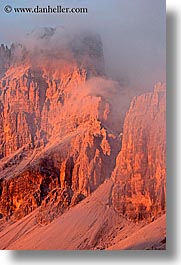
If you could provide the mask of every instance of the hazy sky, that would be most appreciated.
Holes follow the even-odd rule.
[[[166,25],[166,19],[165,0],[63,0],[65,1],[57,0],[0,0],[0,42],[9,44],[15,40],[20,42],[22,38],[26,38],[26,33],[31,32],[34,28],[48,26],[52,27],[63,26],[75,30],[82,28],[89,28],[97,32],[101,35],[103,41],[105,58],[107,72],[115,78],[124,79],[131,87],[150,89],[156,81],[165,81],[166,55],[165,29]],[[13,7],[35,7],[38,5],[42,7],[49,5],[53,6],[60,5],[64,7],[88,7],[88,14],[16,14],[14,13],[6,14],[3,10],[7,4]]]

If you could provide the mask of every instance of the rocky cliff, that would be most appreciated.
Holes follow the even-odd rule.
[[[165,212],[166,180],[165,157],[166,153],[165,118],[165,86],[161,84],[156,85],[153,93],[148,93],[134,98],[129,109],[130,98],[137,93],[120,87],[118,83],[107,79],[105,75],[102,43],[98,35],[87,33],[69,37],[65,36],[66,41],[55,41],[55,29],[46,29],[42,32],[33,32],[33,36],[37,38],[34,45],[28,46],[14,43],[9,49],[2,44],[0,50],[0,219],[14,220],[20,219],[38,208],[35,220],[39,223],[47,223],[74,206],[97,189],[104,181],[112,176],[113,182],[112,199],[110,203],[118,213],[136,221],[144,219],[153,219]],[[128,109],[126,119],[125,114]]]
[[[11,218],[15,220],[20,219],[40,206],[39,222],[46,222],[52,220],[55,216],[64,212],[67,208],[72,207],[96,189],[104,180],[110,176],[115,164],[115,158],[120,147],[120,140],[117,134],[108,129],[108,123],[111,105],[100,93],[91,93],[90,85],[87,86],[92,77],[99,78],[104,74],[104,63],[101,39],[97,36],[84,34],[73,37],[73,43],[69,42],[62,60],[62,46],[56,50],[44,45],[38,53],[36,49],[25,52],[27,48],[20,45],[13,45],[9,51],[13,59],[9,67],[4,73],[0,81],[0,170],[0,209],[1,217]],[[3,52],[7,50],[3,47]]]
[[[123,135],[122,148],[116,160],[116,167],[112,175],[112,176],[116,183],[113,190],[113,204],[116,210],[116,211],[130,219],[137,220],[148,219],[152,220],[165,212],[166,208],[166,100],[166,88],[164,84],[158,83],[155,87],[153,93],[149,93],[133,98],[129,111],[127,113],[124,124]]]
[[[86,124],[86,130],[80,131],[79,130],[65,138],[60,142],[56,142],[45,151],[44,150],[35,157],[29,164],[24,166],[22,172],[12,171],[15,175],[8,179],[5,178],[1,183],[1,197],[0,210],[3,215],[9,217],[13,215],[13,218],[18,219],[26,215],[41,205],[39,221],[43,222],[51,220],[57,215],[63,212],[68,208],[73,206],[83,199],[96,189],[105,179],[109,177],[115,165],[113,159],[116,155],[115,151],[120,142],[115,139],[115,135],[107,134],[104,128],[101,128],[100,121],[93,124]],[[11,171],[15,166],[17,171],[16,163],[12,168],[10,163]],[[6,168],[2,171],[6,172]]]
[[[104,115],[100,110],[102,98],[94,97],[85,97],[89,95],[85,90],[85,82],[92,76],[98,76],[103,75],[104,71],[102,44],[99,37],[92,35],[88,36],[84,34],[74,37],[74,47],[71,40],[67,43],[68,48],[62,47],[54,47],[48,46],[49,42],[42,43],[42,47],[36,47],[29,49],[19,44],[13,44],[10,49],[2,45],[0,52],[0,71],[2,75],[0,83],[0,156],[5,158],[26,144],[28,144],[32,147],[45,143],[52,137],[63,135],[77,127],[83,122],[92,118],[102,118],[99,116]],[[79,103],[83,107],[80,113]]]

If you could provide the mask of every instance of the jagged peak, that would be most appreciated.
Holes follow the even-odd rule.
[[[166,91],[166,83],[163,82],[159,82],[155,84],[154,88],[154,92]]]
[[[29,33],[26,35],[30,37],[30,38],[34,38],[38,40],[41,39],[49,39],[55,34],[56,28],[50,27],[39,27],[34,29]]]
[[[1,47],[0,54],[8,52],[8,58],[4,61],[8,60],[9,64],[3,63],[2,69],[4,73],[10,66],[28,64],[32,66],[32,67],[47,68],[51,71],[52,67],[54,72],[56,69],[69,68],[68,65],[76,65],[80,68],[87,69],[87,77],[94,76],[105,75],[104,65],[103,48],[101,37],[97,33],[89,32],[81,32],[75,33],[71,35],[65,29],[61,27],[57,28],[50,28],[46,27],[36,29],[29,34],[27,40],[23,43],[13,43],[10,48],[9,48],[2,44]]]

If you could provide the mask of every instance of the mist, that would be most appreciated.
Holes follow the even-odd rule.
[[[103,44],[106,72],[108,77],[117,81],[128,87],[132,88],[136,90],[145,91],[151,90],[156,82],[161,81],[165,82],[166,56],[166,52],[165,29],[166,23],[165,0],[136,0],[132,1],[122,0],[102,0],[98,1],[94,0],[69,0],[63,1],[55,0],[51,1],[45,0],[34,1],[20,0],[15,2],[12,0],[6,0],[0,3],[0,24],[5,26],[1,27],[0,38],[1,43],[10,44],[13,42],[25,42],[31,44],[32,40],[28,37],[30,33],[37,28],[48,27],[57,28],[61,28],[70,35],[82,30],[90,30],[100,34]],[[2,10],[6,4],[16,7],[35,7],[38,5],[42,7],[60,5],[64,7],[84,7],[88,8],[88,14],[14,14],[16,13],[7,14]],[[56,37],[53,43],[58,43]],[[61,40],[63,44],[63,37]]]

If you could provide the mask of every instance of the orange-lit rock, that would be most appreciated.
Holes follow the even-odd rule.
[[[139,220],[147,218],[152,220],[165,212],[166,208],[166,127],[166,89],[165,84],[158,83],[155,87],[153,93],[148,93],[134,98],[125,119],[123,133],[122,149],[117,158],[115,169],[112,176],[116,184],[113,190],[113,203],[115,208],[120,214],[124,215],[133,220]]]
[[[147,219],[153,219],[165,211],[165,140],[165,86],[161,84],[156,85],[153,93],[148,93],[134,98],[124,120],[131,99],[137,92],[120,86],[119,83],[105,78],[103,51],[99,36],[83,34],[70,40],[66,47],[62,46],[54,48],[46,46],[31,51],[19,44],[14,45],[9,49],[2,45],[0,49],[0,218],[15,220],[20,219],[38,208],[37,215],[37,222],[47,223],[74,206],[97,189],[106,179],[112,177],[114,181],[113,186],[112,200],[110,200],[117,212],[134,220]],[[46,32],[51,35],[54,29]]]
[[[40,216],[45,216],[38,219],[44,222],[49,221],[57,215],[63,212],[68,208],[74,205],[94,191],[104,180],[110,176],[114,166],[116,151],[119,146],[119,141],[114,138],[114,145],[112,144],[113,138],[107,134],[104,128],[101,128],[100,122],[95,120],[94,124],[86,123],[84,129],[78,130],[71,135],[59,142],[55,142],[53,146],[49,146],[38,155],[23,168],[22,172],[16,173],[16,177],[12,177],[1,182],[1,191],[0,212],[5,216],[9,217],[13,215],[13,218],[18,219],[26,215],[41,205],[40,212]],[[6,172],[6,166],[3,171]]]
[[[37,53],[36,64],[32,63],[32,56],[27,53],[20,63],[16,57],[0,80],[0,154],[1,158],[0,165],[0,210],[1,216],[15,220],[20,219],[40,206],[38,221],[43,222],[49,222],[56,216],[76,204],[92,192],[110,176],[115,165],[115,159],[121,143],[116,133],[110,133],[107,127],[110,113],[110,104],[99,92],[91,93],[91,85],[86,85],[91,76],[99,76],[104,73],[102,45],[99,37],[85,36],[79,36],[80,40],[75,42],[76,46],[69,51],[70,55],[63,65],[61,57],[59,61],[55,56],[51,61],[46,50],[40,58]],[[14,54],[20,53],[22,57],[22,46],[13,46]],[[58,55],[54,50],[51,56]]]

